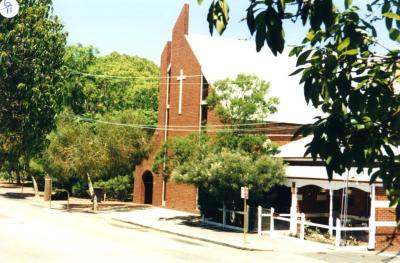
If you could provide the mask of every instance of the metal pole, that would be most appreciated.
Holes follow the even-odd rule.
[[[246,244],[246,238],[247,222],[247,213],[246,196],[244,199],[244,230],[243,228],[244,234],[244,244]]]
[[[67,191],[67,198],[68,196],[67,203],[67,209],[69,212],[70,208],[70,199],[69,201],[70,198],[69,191]]]
[[[225,228],[226,222],[226,207],[225,202],[223,202],[223,206],[222,210],[223,216],[223,228]]]
[[[262,207],[260,206],[258,206],[258,235],[261,236],[262,234]]]
[[[50,190],[49,205],[50,210],[51,208],[52,194],[52,180],[50,176]]]

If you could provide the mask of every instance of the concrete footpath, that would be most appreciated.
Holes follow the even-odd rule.
[[[289,246],[292,252],[298,250],[302,252],[326,252],[334,250],[334,246],[307,241],[302,241],[298,239],[278,234],[271,238],[268,234],[262,236],[252,233],[246,235],[246,243],[244,243],[244,238],[243,233],[227,230],[203,224],[198,215],[167,209],[156,207],[137,207],[128,211],[114,212],[104,214],[110,219],[131,224],[184,237],[200,240],[243,250],[258,251],[282,251],[287,250]]]

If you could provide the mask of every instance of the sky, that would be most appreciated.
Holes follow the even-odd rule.
[[[211,0],[205,0],[202,6],[198,5],[197,0],[70,0],[53,0],[54,12],[63,22],[68,33],[68,44],[80,43],[84,45],[92,45],[100,50],[100,54],[105,55],[113,51],[147,58],[158,64],[162,50],[166,42],[171,39],[172,28],[184,3],[190,3],[190,22],[189,29],[190,33],[203,34],[209,34],[206,17]],[[245,22],[240,22],[245,15],[245,11],[249,2],[245,0],[230,0],[231,14],[231,21],[222,37],[237,38],[249,38],[250,34]],[[304,28],[288,23],[285,27],[287,44],[299,43],[305,34]],[[353,1],[361,3],[365,0]],[[344,1],[336,1],[340,4]],[[385,38],[382,42],[388,42]]]
[[[209,34],[206,18],[210,1],[204,1],[203,5],[199,6],[196,0],[98,0],[53,0],[55,14],[61,18],[69,35],[68,44],[82,43],[84,45],[92,45],[100,50],[101,54],[105,55],[113,51],[147,58],[159,64],[160,56],[166,41],[171,40],[172,28],[185,2],[190,4],[190,32],[198,34]],[[246,23],[240,21],[245,15],[245,11],[248,5],[248,1],[240,0],[231,0],[231,21],[223,36],[231,38],[250,38]],[[295,29],[288,28],[287,36],[301,36]]]

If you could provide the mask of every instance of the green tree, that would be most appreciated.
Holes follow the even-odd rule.
[[[109,113],[98,120],[85,118],[77,119],[73,116],[67,115],[61,115],[58,120],[57,129],[49,136],[50,144],[45,154],[44,162],[46,171],[50,174],[61,180],[66,180],[75,178],[79,178],[81,183],[86,177],[90,186],[92,180],[107,180],[118,177],[131,174],[134,168],[147,154],[149,150],[148,142],[152,134],[135,126],[138,124],[148,125],[154,124],[154,120],[150,124],[148,117],[141,111],[134,111],[128,110],[121,112]]]
[[[274,97],[267,98],[267,96],[270,86],[267,82],[253,75],[239,74],[234,80],[230,79],[221,80],[214,83],[213,88],[207,99],[208,105],[215,111],[222,123],[227,124],[247,124],[251,122],[265,122],[268,115],[277,111],[276,107],[279,103],[278,98]]]
[[[65,88],[66,92],[64,100],[64,105],[68,107],[76,114],[81,114],[85,113],[85,101],[84,86],[86,82],[86,78],[76,72],[87,72],[88,68],[95,63],[98,52],[99,51],[92,46],[85,47],[80,44],[75,45],[71,45],[66,48],[66,52],[64,56],[64,62]]]
[[[0,26],[0,134],[5,140],[12,143],[2,147],[5,152],[9,162],[14,163],[10,166],[17,172],[17,182],[20,183],[20,170],[22,166],[16,163],[22,158],[23,167],[28,171],[30,158],[41,151],[46,146],[46,136],[54,127],[56,114],[59,112],[63,93],[61,68],[63,64],[63,57],[65,50],[66,34],[63,30],[63,26],[57,17],[52,14],[52,4],[50,0],[21,0],[20,5],[20,14],[12,19],[3,19]]]
[[[293,74],[302,73],[301,82],[304,86],[305,100],[325,113],[324,117],[318,118],[315,123],[303,127],[299,132],[304,135],[313,134],[314,138],[306,150],[314,159],[321,158],[325,163],[329,179],[334,172],[342,174],[353,166],[357,167],[359,172],[368,167],[372,183],[381,178],[392,205],[400,204],[400,182],[399,155],[392,150],[400,147],[400,100],[399,91],[395,86],[399,79],[398,73],[400,52],[398,48],[389,49],[379,42],[378,34],[386,34],[397,48],[400,41],[400,1],[394,0],[358,1],[364,8],[355,5],[352,0],[343,0],[344,7],[339,9],[332,0],[317,0],[313,1],[297,0],[273,0],[267,1],[251,0],[247,11],[246,20],[250,33],[255,36],[257,51],[266,43],[274,54],[282,53],[285,44],[284,21],[301,22],[308,31],[302,42],[291,51],[291,55],[296,55],[298,68]],[[223,32],[229,20],[228,0],[214,0],[211,5],[208,18],[211,33],[215,27],[219,34]],[[387,27],[386,33],[376,27],[383,22]],[[374,166],[380,168],[372,174]],[[382,56],[376,50],[381,50]]]
[[[254,161],[251,155],[247,153],[239,151],[232,151],[224,148],[223,150],[209,153],[200,160],[196,158],[196,154],[186,162],[174,169],[171,175],[171,180],[178,182],[194,184],[216,200],[227,203],[234,201],[238,202],[240,199],[239,193],[242,186],[248,186],[252,195],[252,199],[256,199],[261,198],[262,194],[267,192],[274,186],[282,183],[284,174],[283,160],[270,157],[265,155]],[[201,204],[202,207],[208,204]]]
[[[84,112],[91,114],[102,114],[112,111],[144,109],[154,112],[155,116],[158,109],[158,83],[159,69],[152,61],[134,56],[129,56],[114,52],[109,55],[101,57],[96,57],[94,63],[89,65],[87,69],[83,88],[83,94],[85,101],[84,106]],[[78,74],[80,73],[73,69],[72,74]]]
[[[253,128],[257,127],[258,123],[264,123],[270,113],[276,113],[279,99],[275,97],[267,97],[270,87],[269,83],[253,75],[240,74],[234,79],[227,79],[218,81],[214,83],[213,88],[207,99],[210,109],[213,109],[223,124],[231,125],[225,131],[217,134],[218,139],[216,142],[218,147],[244,151],[254,155],[265,154],[274,154],[277,149],[273,144],[269,143],[266,135],[255,132],[248,132]],[[255,125],[248,125],[253,123]]]

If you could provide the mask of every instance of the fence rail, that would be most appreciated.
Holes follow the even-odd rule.
[[[341,221],[338,217],[336,220],[336,225],[331,224],[329,225],[320,224],[306,221],[304,213],[296,214],[293,219],[292,214],[275,214],[274,208],[269,209],[270,213],[262,213],[263,208],[260,205],[258,208],[258,234],[261,235],[264,233],[269,232],[270,235],[274,235],[275,230],[274,225],[274,221],[277,220],[288,222],[291,224],[295,224],[294,228],[297,235],[297,226],[300,225],[300,231],[299,235],[301,240],[305,240],[305,226],[317,227],[318,228],[328,229],[331,236],[335,230],[335,246],[337,247],[341,246],[341,233],[349,231],[367,231],[369,235],[368,242],[368,248],[372,250],[375,246],[375,225],[372,218],[369,219],[369,226],[365,227],[345,227],[341,225]],[[270,227],[269,231],[263,231],[261,221],[263,217],[270,217]]]
[[[227,224],[227,216],[226,218],[227,213],[234,214],[236,217],[236,214],[244,216],[246,216],[247,224],[246,227],[247,227],[246,232],[249,232],[249,213],[250,207],[248,206],[247,208],[246,215],[245,215],[244,211],[231,210],[227,209],[225,205],[224,204],[222,208],[218,208],[217,210],[222,212],[222,222],[216,222],[203,217],[203,223],[210,224],[210,225],[219,226],[223,228],[235,230],[239,231],[243,231],[243,227],[240,227]]]

